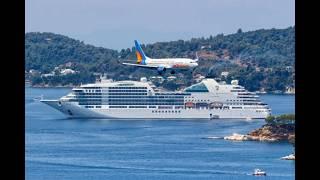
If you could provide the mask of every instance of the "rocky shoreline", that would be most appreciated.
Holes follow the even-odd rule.
[[[293,143],[294,143],[295,137],[295,128],[294,124],[266,124],[261,127],[261,128],[254,130],[246,135],[243,135],[235,133],[233,135],[224,137],[224,139],[228,140],[241,141],[251,140],[252,141],[267,141],[271,142],[278,141],[287,141]]]

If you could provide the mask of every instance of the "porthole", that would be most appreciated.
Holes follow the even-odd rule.
[[[74,114],[70,111],[72,110],[67,110],[68,113],[70,113],[68,114],[72,116]]]

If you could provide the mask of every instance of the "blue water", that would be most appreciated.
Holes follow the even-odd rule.
[[[287,161],[278,159],[293,152],[292,145],[284,142],[277,143],[257,142],[234,142],[221,139],[205,139],[209,136],[220,137],[234,133],[246,133],[261,126],[264,122],[260,120],[253,120],[249,121],[241,120],[182,121],[126,121],[65,119],[64,115],[48,106],[32,99],[43,94],[45,98],[58,98],[70,92],[70,88],[26,88],[26,134],[25,138],[26,146],[26,179],[31,180],[43,179],[47,180],[68,179],[74,180],[119,179],[185,179],[267,179],[286,180],[295,179],[295,161]],[[273,114],[293,113],[295,102],[294,96],[288,95],[264,95],[260,98],[271,106]],[[265,177],[255,177],[249,174],[253,172],[253,168],[261,168],[269,174]]]

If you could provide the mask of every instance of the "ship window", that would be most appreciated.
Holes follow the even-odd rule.
[[[129,108],[147,108],[147,106],[129,106]]]
[[[109,106],[109,108],[127,108],[127,106]]]
[[[85,106],[85,108],[94,108],[94,106]]]
[[[69,115],[71,115],[72,117],[73,113],[69,110],[68,111]]]
[[[242,107],[232,107],[232,109],[242,109]]]

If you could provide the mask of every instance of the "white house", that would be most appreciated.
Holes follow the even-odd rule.
[[[154,82],[158,82],[161,83],[165,80],[164,79],[162,76],[153,76],[149,78],[151,79],[150,80]]]
[[[286,92],[284,93],[289,94],[295,94],[295,87],[288,86],[287,88],[286,86]]]
[[[286,71],[287,71],[291,72],[293,68],[292,66],[286,66]]]
[[[221,77],[227,77],[229,74],[229,72],[225,71],[223,72],[221,72]]]
[[[233,85],[238,85],[239,83],[239,81],[237,80],[232,80],[231,83]]]
[[[141,77],[140,80],[142,82],[147,82],[147,78],[145,77]]]
[[[61,75],[73,74],[77,72],[71,69],[63,69],[60,71]]]
[[[42,74],[41,77],[47,77],[54,76],[54,73],[50,73],[46,74]]]
[[[176,79],[176,77],[174,76],[171,76],[167,77],[168,82],[169,81],[172,81]]]
[[[201,80],[205,78],[206,77],[201,75],[195,78],[196,83],[197,82],[200,82]]]

